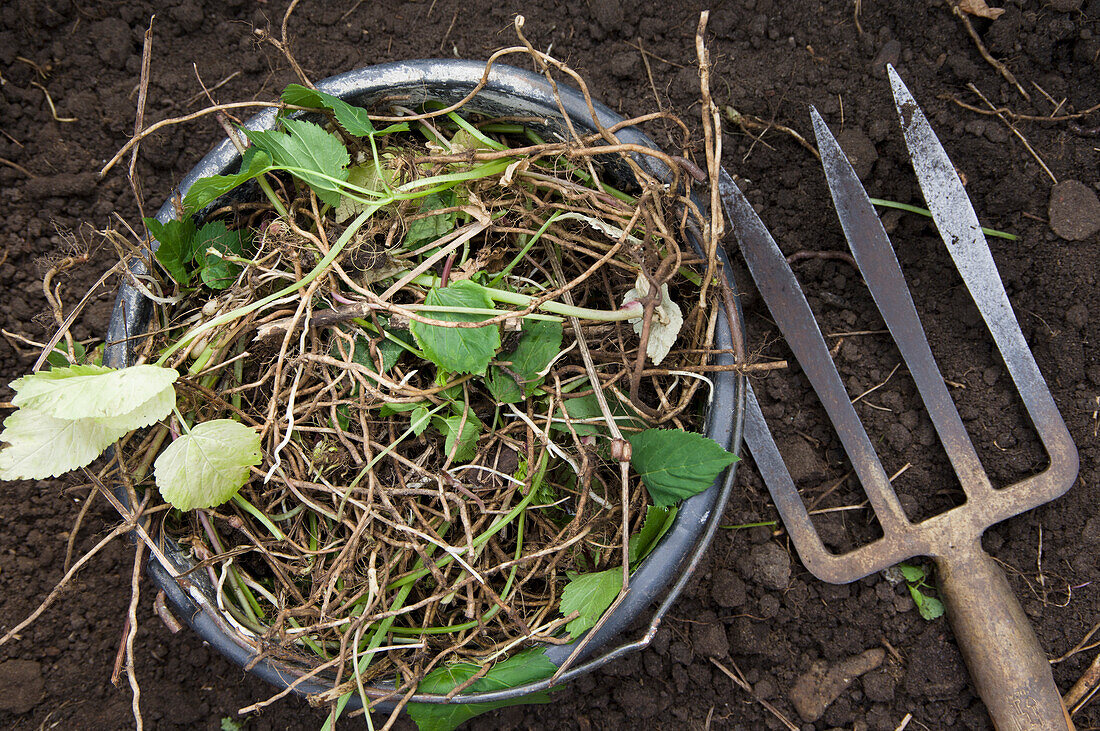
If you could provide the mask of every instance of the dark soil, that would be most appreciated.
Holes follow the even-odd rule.
[[[1059,181],[1075,180],[1073,206],[1051,205],[1053,181],[1001,120],[955,106],[945,94],[983,105],[966,87],[970,81],[994,103],[1031,116],[1080,111],[1100,101],[1100,0],[1002,0],[1004,16],[974,24],[993,56],[1005,59],[1033,100],[1029,103],[984,60],[946,2],[864,1],[857,29],[852,4],[734,0],[713,11],[709,27],[716,102],[811,135],[806,105],[815,104],[851,152],[872,197],[922,204],[900,137],[881,63],[893,61],[927,113],[961,174],[983,224],[1018,234],[1018,241],[989,240],[1023,330],[1082,454],[1081,478],[1066,497],[987,531],[985,547],[1003,562],[1048,655],[1058,658],[1076,645],[1100,616],[1100,441],[1096,437],[1100,404],[1099,239],[1091,206],[1100,180],[1100,113],[1069,122],[1020,121],[1017,127]],[[651,647],[559,691],[552,705],[507,709],[471,722],[471,728],[619,728],[645,721],[657,728],[780,728],[779,722],[711,662],[739,668],[756,693],[804,728],[894,729],[911,713],[910,729],[990,728],[945,620],[923,621],[905,589],[877,574],[844,587],[822,584],[801,567],[783,530],[723,529]],[[114,211],[135,224],[138,209],[121,168],[99,181],[95,174],[132,133],[143,34],[154,3],[13,0],[0,7],[0,236],[3,328],[41,341],[50,329],[39,281],[42,260],[64,247],[63,231],[110,225]],[[16,728],[116,729],[132,726],[130,690],[109,685],[129,596],[132,553],[120,542],[99,556],[46,615],[0,651],[0,725]],[[1001,487],[1041,469],[1046,459],[977,314],[927,219],[889,211],[884,215],[940,365],[990,476]],[[599,98],[628,116],[662,105],[693,121],[698,113],[694,42],[698,3],[534,2],[525,6],[528,36],[584,73]],[[514,41],[509,8],[487,0],[437,0],[411,3],[305,2],[291,18],[293,51],[312,79],[370,63],[433,56],[480,58]],[[257,39],[257,29],[278,35],[284,1],[158,2],[147,122],[203,107],[193,64],[221,101],[272,97],[295,76],[280,53]],[[144,718],[152,728],[218,728],[221,719],[273,692],[184,632],[174,635],[154,616],[150,591],[142,595],[136,651]],[[774,129],[756,140],[729,124],[724,140],[726,168],[739,176],[784,251],[845,249],[821,172],[808,151]],[[60,481],[5,485],[0,501],[0,630],[10,628],[32,610],[62,575],[66,539],[86,491]],[[889,474],[910,465],[895,484],[910,515],[920,519],[960,502],[960,490],[903,368],[857,406]],[[802,375],[794,368],[755,384],[795,478],[811,502],[847,473],[843,454]],[[883,327],[856,271],[842,261],[810,259],[794,265],[826,333],[878,331]],[[223,134],[209,119],[147,139],[136,167],[151,208]],[[800,719],[791,698],[800,678],[876,648],[887,649],[882,664],[845,688],[816,722]],[[862,333],[829,338],[852,397],[884,381],[901,359],[888,336]],[[740,472],[740,489],[725,513],[727,526],[774,519],[776,515],[750,461]],[[818,527],[831,547],[842,548],[872,540],[877,528],[866,514],[853,510],[823,513]],[[323,712],[286,698],[247,721],[247,729],[319,728]],[[746,276],[741,279],[753,348],[766,357],[787,356]],[[70,304],[112,263],[113,251],[97,250],[89,265],[63,283]],[[10,339],[0,345],[0,382],[27,371],[35,354]],[[90,548],[114,521],[108,506],[94,503],[76,545]],[[111,296],[97,296],[75,333],[85,338],[104,332]],[[1054,665],[1058,686],[1065,692],[1094,658],[1094,649]],[[850,479],[815,507],[856,506],[863,498]],[[1075,717],[1079,729],[1100,727],[1100,704],[1091,704]],[[45,86],[65,122],[54,121],[42,90]],[[637,43],[651,53],[652,87]]]

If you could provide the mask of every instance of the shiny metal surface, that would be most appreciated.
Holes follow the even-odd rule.
[[[858,266],[912,376],[967,497],[966,503],[915,525],[906,518],[861,425],[794,274],[758,216],[730,180],[723,188],[723,198],[747,264],[771,313],[827,411],[884,531],[883,538],[840,556],[828,551],[818,536],[751,391],[747,395],[746,440],[803,562],[818,578],[835,583],[852,581],[914,556],[927,555],[936,559],[941,593],[972,678],[997,727],[1006,730],[1072,729],[1046,658],[1000,567],[981,549],[980,538],[986,527],[1064,494],[1076,478],[1078,462],[1076,449],[1021,333],[986,242],[958,176],[915,101],[891,67],[891,81],[907,143],[921,187],[944,240],[999,349],[1052,462],[1046,470],[999,491],[993,489],[939,372],[893,249],[873,207],[848,160],[816,110],[811,115],[826,177],[842,227]]]

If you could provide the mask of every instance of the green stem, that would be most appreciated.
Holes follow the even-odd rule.
[[[308,273],[300,280],[268,296],[233,310],[193,328],[163,352],[155,364],[163,365],[170,356],[203,333],[255,311],[281,298],[294,293],[309,285],[331,265],[369,216],[373,215],[385,203],[378,203],[361,212],[329,250],[328,254]]]
[[[475,127],[459,115],[451,111],[448,116],[452,121],[480,142],[494,150],[499,151],[507,149],[506,146],[489,138],[480,130]]]
[[[639,306],[622,308],[615,310],[600,310],[573,306],[553,301],[546,301],[537,307],[542,310],[567,317],[576,317],[583,320],[606,321],[624,321],[639,318],[643,309]],[[534,301],[533,297],[500,289],[482,286],[483,291],[494,301],[526,307]],[[437,287],[441,284],[437,276],[426,273],[415,278],[413,282],[422,286]],[[438,307],[424,308],[443,311],[442,307]],[[493,314],[505,314],[494,310]]]
[[[413,434],[416,425],[410,424],[409,428],[404,431],[396,440],[376,455],[366,464],[349,485],[345,489],[337,513],[337,521],[341,520],[343,511],[347,500],[351,492],[376,464],[400,444],[404,439]],[[444,402],[427,413],[428,418],[447,406]]]
[[[540,455],[539,467],[528,494],[524,496],[522,500],[506,514],[497,519],[485,532],[478,535],[472,541],[472,548],[479,548],[506,526],[517,518],[533,500],[537,492],[535,488],[542,481],[547,468],[546,452]],[[412,572],[392,582],[387,586],[387,590],[408,586],[431,572],[427,569],[419,569]],[[455,557],[448,552],[447,556],[441,557],[436,563],[437,567],[442,568],[450,563]]]
[[[440,634],[456,633],[471,630],[489,621],[498,613],[500,606],[495,604],[482,615],[481,620],[472,620],[468,622],[456,625],[423,628],[407,627],[392,627],[391,632],[395,634],[416,635],[427,634],[431,635]],[[526,512],[519,514],[517,522],[517,543],[514,555],[514,560],[518,561],[522,554],[523,540]],[[500,595],[502,599],[506,601],[518,570],[518,563],[511,568],[503,590]]]
[[[721,529],[735,530],[759,527],[769,527],[778,525],[778,521],[762,521],[758,522],[734,525],[721,525]]]
[[[236,504],[254,517],[265,526],[274,538],[279,541],[285,540],[286,536],[272,521],[270,518],[239,494],[235,494],[232,499]]]
[[[927,217],[932,217],[931,212],[926,209],[911,205],[882,199],[871,198],[870,201],[873,205],[901,210],[921,215]],[[1017,235],[981,226],[981,230],[987,235],[1014,241],[1018,239]]]
[[[256,179],[259,186],[278,213],[280,217],[284,218],[288,217],[288,211],[276,194],[264,174],[260,174]]]
[[[361,675],[368,668],[374,657],[373,650],[377,649],[386,635],[392,627],[395,617],[391,615],[384,618],[372,634],[364,651],[366,653],[360,659],[355,669],[356,675]],[[323,726],[321,731],[333,731],[335,723],[339,718],[354,692],[348,692],[341,696],[337,702],[335,707]],[[389,611],[395,612],[401,609],[412,590],[414,584],[410,583],[399,589],[390,606]],[[435,552],[435,546],[429,545],[425,547],[425,554],[430,557]],[[423,566],[423,559],[417,559],[416,566]],[[448,524],[442,524],[441,529],[446,530]],[[368,704],[368,699],[363,698],[364,705]],[[430,573],[426,568],[424,573]]]
[[[509,275],[514,267],[522,260],[534,245],[539,240],[549,227],[562,213],[560,210],[555,210],[523,248],[503,270],[494,277],[490,284],[491,287],[496,287],[500,281]]]

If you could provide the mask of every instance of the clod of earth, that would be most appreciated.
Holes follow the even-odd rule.
[[[0,695],[0,710],[18,714],[27,713],[37,705],[44,695],[45,686],[40,663],[28,660],[14,659],[0,663],[0,688],[5,689]]]
[[[767,588],[780,591],[787,588],[791,575],[790,557],[784,549],[776,543],[769,542],[752,548],[749,558],[752,569],[752,577]]]
[[[1085,184],[1076,180],[1065,180],[1052,187],[1049,205],[1049,216],[1051,229],[1060,237],[1069,241],[1081,241],[1088,238],[1100,230],[1100,202],[1096,193]]]
[[[856,678],[879,667],[885,659],[885,651],[880,648],[875,648],[846,659],[830,667],[827,663],[820,661],[813,663],[808,671],[798,678],[790,694],[790,700],[804,721],[812,723],[821,718],[828,706],[840,696]]]

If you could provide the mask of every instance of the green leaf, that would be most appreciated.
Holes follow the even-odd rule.
[[[943,615],[945,610],[941,601],[936,598],[928,596],[923,596],[923,602],[918,605],[918,610],[922,618],[929,621],[936,619]]]
[[[925,578],[925,572],[920,567],[905,563],[902,563],[897,566],[900,571],[907,582],[916,585],[922,583]]]
[[[193,183],[184,197],[184,210],[190,213],[198,212],[218,198],[248,181],[274,169],[271,155],[253,146],[245,151],[238,173],[229,175],[211,175],[200,178]]]
[[[410,425],[414,435],[419,436],[423,434],[430,422],[429,415],[429,408],[419,403],[412,411],[410,419]]]
[[[156,483],[164,499],[178,509],[183,511],[220,505],[234,496],[248,479],[249,467],[260,464],[262,457],[260,436],[252,429],[228,418],[199,423],[188,433],[181,435],[160,454],[154,464]]]
[[[150,232],[159,243],[154,256],[175,281],[184,286],[188,286],[192,274],[188,265],[193,255],[193,241],[196,231],[195,223],[189,215],[185,215],[183,220],[171,220],[165,223],[150,217],[143,219]]]
[[[73,354],[75,357],[75,361],[70,361],[68,349],[64,343],[55,346],[46,359],[51,368],[65,367],[74,364],[80,364],[85,360],[86,350],[84,346],[78,341],[73,341]]]
[[[285,103],[297,106],[328,109],[332,111],[341,127],[350,134],[359,137],[369,136],[375,134],[375,129],[365,109],[354,106],[332,95],[297,84],[289,84],[284,91],[281,98]]]
[[[339,205],[342,195],[341,187],[329,177],[341,181],[347,181],[350,158],[347,148],[335,135],[312,123],[300,120],[284,119],[283,124],[288,132],[243,130],[255,146],[269,154],[276,167],[285,168],[299,168],[291,172],[311,187],[322,201],[334,207]]]
[[[443,326],[429,325],[414,321],[410,325],[410,329],[426,358],[445,370],[456,373],[484,374],[490,360],[496,353],[500,346],[499,330],[495,325],[478,328],[455,328]],[[493,309],[493,302],[481,286],[469,280],[460,280],[444,288],[434,288],[428,292],[424,303],[429,306],[442,306]],[[489,319],[487,315],[446,312],[435,312],[428,310],[424,313],[434,319],[452,322],[477,322]]]
[[[179,375],[174,369],[152,365],[138,365],[118,370],[98,365],[77,365],[43,371],[18,379],[10,384],[16,395],[11,401],[14,405],[61,419],[72,420],[88,418],[121,417],[130,414],[171,387]]]
[[[396,402],[392,403],[385,403],[379,407],[379,415],[383,417],[398,413],[402,413],[412,411],[420,405],[420,402]]]
[[[677,512],[676,507],[665,507],[647,506],[645,522],[637,534],[630,536],[628,543],[628,550],[629,560],[632,566],[637,562],[646,557],[656,546],[664,535],[672,525]]]
[[[405,709],[420,731],[451,731],[469,719],[491,710],[516,705],[550,703],[549,693],[542,691],[511,700],[468,704],[444,704],[410,703]],[[519,653],[493,666],[483,677],[473,683],[463,693],[476,693],[512,688],[550,677],[557,669],[540,648],[533,648]],[[471,678],[481,667],[472,663],[457,663],[434,670],[423,679],[417,688],[417,692],[444,695]]]
[[[397,175],[396,171],[383,165],[377,168],[373,160],[364,164],[349,167],[347,182],[364,189],[382,193],[386,185],[395,184]],[[357,215],[370,206],[366,203],[344,196],[336,210],[335,215],[336,221],[340,223]],[[380,168],[382,177],[377,174]]]
[[[406,248],[416,248],[422,244],[438,239],[453,229],[457,219],[457,211],[429,216],[410,221],[404,244]],[[453,189],[432,193],[424,197],[420,206],[421,213],[452,207],[456,205],[456,195]]]
[[[174,387],[168,386],[131,411],[114,417],[102,417],[95,420],[102,425],[116,429],[121,429],[124,433],[151,425],[164,418],[170,414],[176,403],[176,396]]]
[[[554,419],[560,419],[565,417],[582,422],[572,425],[578,436],[607,435],[608,431],[598,400],[594,394],[579,397],[565,399],[562,406],[555,411]],[[608,407],[620,428],[636,428],[642,426],[642,422],[630,413],[618,399],[609,399]],[[551,427],[560,431],[569,431],[564,423],[554,422]]]
[[[930,621],[936,619],[944,614],[944,607],[940,600],[923,594],[918,587],[908,583],[907,587],[921,617],[926,620]]]
[[[530,320],[524,322],[522,334],[514,350],[510,353],[499,357],[500,360],[506,360],[512,362],[508,369],[518,375],[525,385],[522,391],[514,378],[502,369],[496,366],[492,367],[486,383],[493,397],[501,403],[517,403],[533,392],[543,380],[539,374],[553,359],[560,352],[563,334],[563,323],[552,321]]]
[[[642,478],[655,505],[668,506],[699,493],[710,487],[718,475],[738,458],[707,437],[696,433],[677,430],[648,429],[626,437],[632,446],[631,465]]]
[[[386,373],[395,365],[406,350],[399,344],[387,338],[381,338],[376,343],[376,347],[381,358],[381,373]],[[372,371],[376,371],[378,367],[371,356],[370,345],[367,339],[361,335],[357,335],[355,339],[352,361]]]
[[[92,418],[62,419],[30,409],[20,408],[5,419],[0,440],[9,444],[0,451],[0,479],[46,479],[88,465],[129,430],[110,426]]]
[[[560,604],[561,616],[567,616],[577,610],[580,615],[565,626],[571,637],[576,638],[595,625],[617,597],[622,587],[623,569],[620,567],[594,573],[576,575],[563,589]]]
[[[444,454],[452,455],[452,461],[456,463],[466,462],[476,456],[477,450],[477,441],[483,426],[481,421],[471,412],[466,415],[464,423],[461,414],[445,418],[437,417],[432,422],[436,429],[445,437]]]
[[[492,366],[486,379],[485,383],[494,400],[499,403],[518,403],[524,400],[525,396],[524,391],[512,376],[498,366]]]
[[[220,290],[231,286],[236,280],[242,268],[239,264],[228,261],[207,251],[213,249],[224,254],[241,257],[244,250],[244,242],[240,231],[228,229],[223,221],[214,221],[204,225],[195,235],[194,256],[196,260],[202,259],[201,279],[211,289]]]

